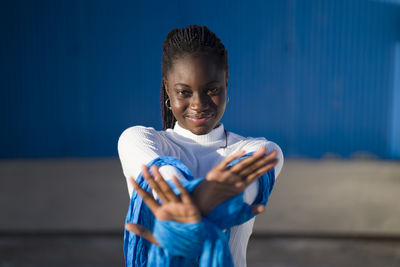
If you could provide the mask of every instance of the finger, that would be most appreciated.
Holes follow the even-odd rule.
[[[173,180],[175,184],[178,188],[179,189],[182,202],[188,204],[192,204],[192,200],[187,191],[181,184],[175,175],[174,177],[173,175]]]
[[[246,151],[242,150],[238,152],[225,158],[216,166],[217,169],[222,171],[226,169],[228,164],[235,160],[235,159],[239,158],[245,154],[245,152]]]
[[[135,191],[141,196],[143,200],[153,213],[154,214],[160,205],[153,197],[151,194],[141,188],[131,176],[130,179],[130,180]]]
[[[239,175],[243,177],[246,177],[260,168],[268,164],[275,159],[276,159],[277,151],[275,150],[273,151],[264,157],[259,158],[259,159],[252,164],[248,166],[239,172]]]
[[[145,179],[148,183],[151,189],[155,191],[162,202],[163,203],[167,203],[168,201],[168,199],[164,194],[162,190],[159,186],[159,185],[154,179],[148,170],[146,165],[142,165],[142,174]],[[153,164],[152,168],[154,166]],[[154,175],[154,172],[153,173]]]
[[[266,210],[265,206],[260,204],[261,205],[253,205],[251,206],[252,214],[256,215],[261,213],[265,211]]]
[[[252,164],[260,158],[262,158],[263,157],[267,147],[263,146],[255,152],[250,156],[242,160],[238,163],[231,167],[233,168],[229,169],[234,173],[238,173],[244,169],[248,166]]]
[[[152,169],[151,169],[155,177],[160,189],[165,197],[169,200],[167,201],[175,202],[179,202],[179,199],[173,191],[170,186],[165,180],[160,173],[157,167],[156,166],[152,166]]]
[[[161,247],[160,245],[155,238],[152,232],[146,228],[138,224],[128,223],[125,225],[125,229],[128,231],[132,232],[141,237],[149,241],[150,242],[155,244]]]
[[[278,161],[276,158],[275,160],[273,160],[267,165],[266,166],[259,169],[254,173],[253,173],[248,176],[247,177],[245,181],[246,185],[248,185],[254,181],[255,180],[259,178],[267,172],[274,168],[276,165]]]

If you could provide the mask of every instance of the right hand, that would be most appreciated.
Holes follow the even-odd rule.
[[[138,193],[157,219],[168,221],[174,221],[182,223],[193,223],[201,221],[201,215],[186,189],[181,184],[177,178],[173,175],[173,181],[180,192],[180,196],[176,195],[168,184],[161,175],[156,166],[150,167],[155,178],[154,179],[144,164],[142,167],[142,174],[152,190],[156,192],[162,203],[158,203],[151,193],[146,191],[138,185],[134,179],[130,178],[132,184],[134,189]],[[125,228],[129,231],[133,232],[137,235],[142,237],[155,244],[159,245],[152,232],[148,229],[139,224],[127,223]]]
[[[276,159],[277,151],[275,150],[266,155],[266,147],[263,146],[250,156],[242,160],[233,166],[228,168],[229,163],[242,156],[246,153],[241,151],[229,156],[223,160],[216,166],[207,173],[205,181],[198,190],[195,190],[194,198],[197,204],[200,208],[203,214],[206,214],[221,203],[233,197],[242,192],[254,181],[276,166],[278,160]],[[264,206],[260,205],[254,205],[252,208],[254,215],[264,211]]]

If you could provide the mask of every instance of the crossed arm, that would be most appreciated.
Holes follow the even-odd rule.
[[[222,202],[231,198],[244,191],[246,187],[270,170],[275,167],[277,161],[276,157],[277,153],[275,150],[265,156],[266,148],[262,147],[250,156],[230,167],[229,164],[244,155],[244,151],[239,152],[223,160],[207,174],[206,178],[196,187],[191,196],[182,186],[176,177],[173,177],[173,181],[179,190],[180,196],[175,195],[168,183],[164,180],[157,167],[153,166],[151,170],[154,176],[150,174],[146,166],[142,166],[142,174],[152,190],[156,192],[162,203],[158,203],[151,194],[141,188],[134,179],[130,179],[133,187],[142,198],[157,219],[165,221],[174,221],[184,223],[192,223],[201,221],[201,216],[207,214]],[[154,237],[151,231],[137,224],[128,223],[125,228],[155,244],[160,245]],[[252,213],[257,214],[264,211],[265,207],[262,205],[252,205]]]

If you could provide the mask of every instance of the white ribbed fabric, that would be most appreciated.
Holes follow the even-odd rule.
[[[261,138],[244,137],[227,131],[227,141],[225,136],[223,123],[209,133],[204,135],[196,135],[185,129],[176,123],[173,129],[168,129],[165,131],[157,131],[151,127],[135,126],[126,129],[121,135],[118,142],[118,150],[123,172],[127,180],[129,195],[131,196],[133,188],[129,181],[129,177],[136,178],[141,171],[141,166],[160,156],[172,156],[177,158],[183,162],[189,169],[194,177],[205,177],[208,171],[226,157],[241,150],[248,152],[252,152],[263,146],[267,146],[267,152],[274,150],[278,151],[278,162],[275,168],[275,177],[277,178],[281,170],[283,163],[283,155],[281,150],[278,145],[261,137]],[[243,224],[231,228],[231,233],[229,243],[235,266],[246,266],[246,252],[248,241],[252,231],[254,219]],[[254,182],[245,190],[244,197],[244,201],[249,204],[253,203],[258,191],[258,182]],[[174,174],[179,178],[183,179],[182,175],[173,167],[169,166],[165,166],[160,168],[161,173],[166,180],[171,179]],[[227,143],[227,148],[222,148]]]

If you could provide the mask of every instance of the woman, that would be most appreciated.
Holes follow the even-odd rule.
[[[145,165],[161,156],[169,156],[179,159],[190,171],[193,177],[206,177],[190,193],[192,199],[202,216],[207,216],[221,203],[243,192],[243,201],[249,205],[253,204],[259,193],[259,183],[255,180],[272,169],[277,178],[283,165],[283,156],[280,147],[264,138],[246,138],[226,130],[220,121],[224,113],[226,105],[229,100],[227,96],[228,78],[228,57],[226,49],[218,37],[205,26],[192,25],[182,29],[173,29],[167,36],[163,44],[161,96],[161,104],[163,123],[163,131],[157,131],[149,127],[138,126],[130,127],[121,134],[118,144],[118,150],[124,174],[128,182],[128,188],[130,195],[133,188],[128,178],[137,179],[141,174]],[[235,266],[245,266],[247,245],[255,219],[251,219],[241,224],[230,227],[229,244]],[[185,176],[175,167],[167,164],[159,168],[160,176],[170,181],[174,175],[181,181],[185,181]],[[246,152],[256,152],[229,168],[229,163],[242,156]],[[255,214],[264,211],[263,205],[255,205],[251,207]]]

